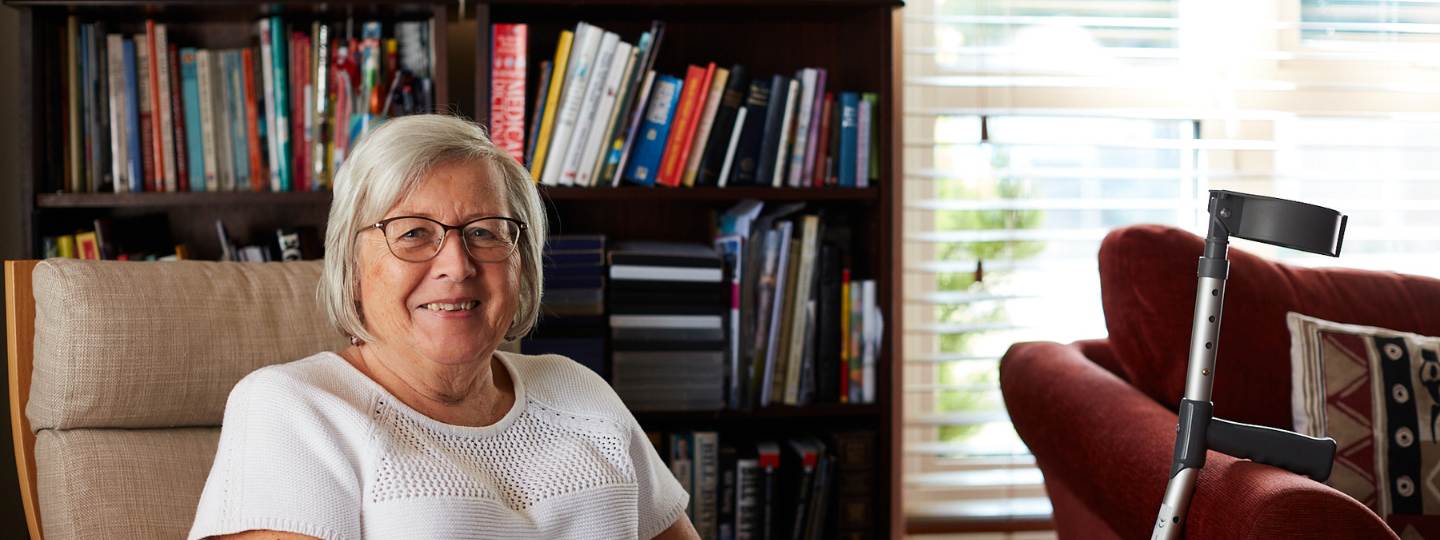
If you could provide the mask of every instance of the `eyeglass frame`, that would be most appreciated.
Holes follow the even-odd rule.
[[[477,222],[487,220],[499,220],[511,222],[517,226],[518,230],[515,241],[506,257],[498,260],[487,262],[497,262],[508,260],[518,249],[522,235],[528,230],[528,226],[524,221],[514,218],[503,216],[483,216],[466,222],[457,226],[444,223],[430,217],[411,215],[406,215],[384,219],[369,226],[362,230],[376,229],[380,230],[390,253],[400,260],[415,263],[423,263],[434,259],[442,251],[449,232],[453,230],[458,231],[463,235],[465,227]],[[436,249],[429,257],[418,261],[412,261],[395,254],[385,229],[388,224],[398,220],[411,218],[424,220],[434,223],[442,228],[442,233]],[[475,257],[469,250],[468,243],[462,241],[462,247],[468,256]]]

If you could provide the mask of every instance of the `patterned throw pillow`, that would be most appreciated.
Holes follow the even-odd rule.
[[[1291,400],[1295,431],[1307,435],[1333,437],[1339,446],[1328,484],[1372,508],[1403,538],[1440,538],[1440,339],[1374,327],[1335,323],[1291,312],[1286,316],[1291,338],[1292,385]]]

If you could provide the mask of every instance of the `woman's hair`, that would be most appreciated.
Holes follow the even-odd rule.
[[[516,255],[519,259],[519,286],[517,311],[505,337],[508,342],[528,333],[538,320],[543,283],[540,260],[547,233],[545,214],[530,174],[512,156],[496,147],[489,139],[483,127],[463,119],[447,115],[429,114],[392,118],[361,139],[338,170],[333,181],[333,197],[326,230],[324,266],[317,295],[331,323],[341,333],[369,342],[375,338],[365,329],[359,306],[356,234],[384,218],[385,213],[417,189],[428,173],[438,166],[457,163],[488,165],[493,176],[503,183],[508,216],[524,221],[529,228],[521,234]]]

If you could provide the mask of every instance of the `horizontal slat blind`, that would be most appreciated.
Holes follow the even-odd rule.
[[[1137,223],[1166,223],[1202,233],[1207,189],[1228,189],[1289,198],[1337,208],[1351,216],[1342,258],[1333,260],[1238,240],[1235,247],[1295,264],[1357,267],[1440,275],[1440,67],[1440,1],[1282,0],[909,0],[905,12],[904,47],[905,273],[905,440],[906,506],[911,515],[1033,516],[1049,513],[1033,461],[1009,424],[998,390],[997,360],[1014,341],[1068,341],[1105,336],[1095,255],[1102,237],[1116,227]]]

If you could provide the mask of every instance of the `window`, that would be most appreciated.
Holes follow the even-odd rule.
[[[1004,0],[910,0],[905,10],[905,352],[905,475],[907,513],[913,516],[944,516],[984,526],[1017,529],[1017,523],[1042,523],[1050,511],[1039,472],[1008,422],[998,388],[998,359],[1012,342],[1032,340],[1069,341],[1106,336],[1095,259],[1100,240],[1110,229],[1136,223],[1165,223],[1202,233],[1208,189],[1228,189],[1289,198],[1337,208],[1351,216],[1342,258],[1332,260],[1237,239],[1234,247],[1292,263],[1348,266],[1440,275],[1440,61],[1440,3],[1405,1]]]

